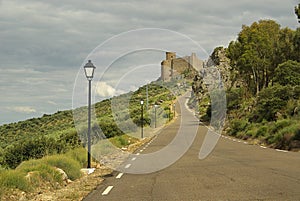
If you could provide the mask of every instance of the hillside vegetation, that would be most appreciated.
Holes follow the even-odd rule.
[[[296,150],[300,149],[300,48],[300,28],[293,30],[286,28],[281,28],[279,24],[272,20],[262,20],[249,26],[244,25],[238,35],[237,40],[231,42],[227,48],[219,47],[215,49],[211,56],[211,59],[219,69],[225,83],[227,99],[227,118],[225,132],[229,135],[240,138],[249,140],[276,148],[290,150]],[[210,116],[209,95],[206,91],[202,79],[198,77],[194,82],[193,86],[200,101],[200,108],[201,120],[208,121]],[[200,94],[202,92],[206,93],[206,95]]]
[[[77,147],[81,147],[86,145],[85,140],[87,131],[86,126],[87,122],[85,121],[80,136],[75,128],[72,109],[71,110],[61,111],[51,115],[46,114],[38,118],[34,118],[19,122],[0,126],[0,163],[2,168],[15,168],[23,161],[31,159],[35,159],[54,154],[64,153]],[[96,122],[92,122],[94,126],[99,125],[106,138],[111,138],[117,136],[122,136],[131,132],[135,132],[142,123],[140,117],[141,111],[140,101],[143,99],[145,103],[144,108],[145,112],[143,122],[144,126],[153,126],[150,115],[153,114],[153,105],[158,103],[159,107],[157,114],[158,122],[164,122],[173,116],[170,111],[172,102],[175,100],[175,96],[170,90],[176,90],[176,93],[180,93],[175,82],[171,82],[166,85],[158,82],[154,82],[148,85],[148,101],[149,107],[147,112],[146,105],[146,85],[140,88],[136,91],[132,92],[99,102],[94,105],[96,117]],[[128,133],[123,132],[116,123],[111,108],[112,102],[122,105],[124,100],[129,98],[129,115],[123,116],[117,119],[125,124],[130,120],[136,124],[132,127],[127,129]],[[78,109],[84,112],[82,113],[87,115],[87,108],[83,107]],[[99,137],[99,133],[92,132],[92,137],[95,138]],[[127,113],[118,110],[118,114]]]

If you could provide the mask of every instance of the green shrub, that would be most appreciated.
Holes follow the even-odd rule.
[[[66,156],[62,155],[52,155],[54,156],[50,156],[43,158],[43,160],[45,163],[50,165],[61,169],[65,171],[65,172],[71,180],[76,180],[74,179],[80,178],[81,174],[80,170],[81,168],[81,166],[79,162]]]
[[[259,127],[255,135],[255,137],[257,137],[266,136],[268,133],[268,127],[266,126],[262,126],[260,127]]]
[[[257,127],[254,126],[246,130],[245,135],[246,138],[254,138],[256,136],[258,128],[257,130]]]
[[[292,124],[293,122],[291,120],[287,119],[281,119],[283,120],[279,120],[274,123],[272,127],[271,125],[270,132],[271,133],[276,133],[280,130]]]
[[[41,185],[44,182],[48,182],[52,183],[57,182],[61,183],[62,182],[62,178],[59,172],[53,167],[49,165],[44,163],[43,159],[40,159],[36,160],[32,160],[26,161],[20,164],[16,169],[16,171],[19,171],[25,173],[23,174],[28,174],[29,172],[33,173],[31,178],[30,179],[31,184],[32,184],[37,187]]]
[[[293,140],[299,140],[300,142],[300,126],[298,126],[298,127],[295,131],[295,136],[294,134]]]
[[[28,182],[25,177],[24,173],[20,172],[21,171],[10,170],[0,171],[0,187],[1,189],[5,189],[12,188],[12,189],[16,188],[22,191],[26,191],[27,192],[31,190],[32,190]]]
[[[230,126],[229,134],[233,136],[235,136],[240,132],[242,131],[245,132],[245,130],[248,124],[248,121],[246,120],[241,120],[235,119],[231,121]]]
[[[75,160],[80,163],[81,167],[85,167],[85,166],[87,162],[87,150],[85,148],[81,147],[79,148],[78,148],[71,150],[66,153],[66,156],[70,158]]]

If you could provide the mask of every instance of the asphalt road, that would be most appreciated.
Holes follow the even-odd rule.
[[[123,164],[126,169],[134,168],[142,154],[153,153],[166,147],[175,137],[179,128],[184,128],[187,138],[193,138],[192,130],[196,127],[199,129],[191,146],[183,156],[172,165],[162,170],[147,174],[123,174],[115,171],[111,177],[107,177],[101,185],[87,196],[84,201],[108,200],[153,201],[161,201],[168,200],[172,201],[209,200],[273,200],[300,200],[300,152],[286,152],[248,144],[246,142],[228,138],[223,136],[219,140],[217,145],[211,154],[206,158],[202,160],[198,159],[199,151],[207,131],[207,127],[199,125],[195,117],[183,106],[181,101],[181,118],[177,118],[176,121],[164,129],[150,144],[140,148],[137,152],[134,161],[131,158]],[[160,161],[153,161],[153,167],[157,163]]]

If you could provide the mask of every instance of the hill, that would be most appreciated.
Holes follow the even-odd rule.
[[[59,111],[54,114],[48,115],[46,114],[41,117],[4,125],[0,126],[0,163],[2,167],[15,168],[23,161],[34,158],[41,158],[45,156],[60,153],[64,153],[77,147],[85,146],[86,124],[88,123],[85,121],[81,131],[78,132],[75,127],[72,110],[67,110],[63,111]],[[175,100],[175,96],[170,90],[174,89],[179,93],[184,88],[178,90],[177,82],[170,82],[166,83],[158,82],[151,83],[140,88],[136,91],[125,94],[99,102],[94,105],[96,117],[96,122],[93,122],[93,126],[99,125],[103,133],[100,135],[109,138],[116,136],[122,136],[131,132],[135,132],[137,127],[141,125],[140,116],[140,99],[146,100],[146,86],[148,89],[148,103],[149,107],[145,109],[145,113],[143,123],[145,127],[149,126],[153,126],[153,121],[151,124],[151,115],[153,112],[153,105],[158,104],[160,109],[158,111],[157,118],[163,122],[172,117],[171,108],[171,103]],[[127,128],[128,133],[124,133],[115,122],[111,107],[112,102],[122,105],[128,98],[130,99],[129,108],[130,115],[121,115],[118,119],[125,124],[130,120],[136,125]],[[94,141],[100,136],[99,133],[92,132],[92,137]],[[87,107],[75,109],[87,114]],[[118,111],[118,114],[126,114],[126,111]]]

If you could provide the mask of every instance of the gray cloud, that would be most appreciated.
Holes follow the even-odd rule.
[[[268,0],[262,1],[258,0],[230,1],[226,0],[204,1],[189,0],[143,1],[136,0],[128,1],[106,1],[92,0],[88,1],[74,0],[53,0],[49,1],[43,0],[2,0],[0,4],[0,79],[0,91],[2,95],[1,99],[0,110],[5,112],[5,117],[0,117],[0,123],[18,120],[29,116],[21,116],[10,112],[4,108],[10,107],[35,106],[37,116],[42,112],[54,112],[59,109],[71,109],[71,99],[74,80],[79,68],[89,53],[99,44],[116,34],[133,29],[151,27],[170,29],[185,34],[195,40],[209,53],[218,45],[227,45],[229,41],[234,39],[241,28],[242,24],[249,24],[262,18],[274,19],[284,27],[296,28],[298,24],[293,11],[294,6],[298,4],[297,0],[288,1],[276,0]]]

